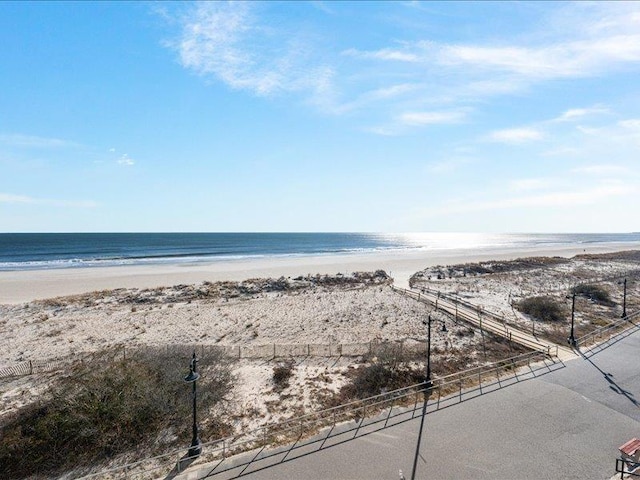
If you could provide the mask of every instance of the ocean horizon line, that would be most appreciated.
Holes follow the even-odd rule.
[[[105,233],[93,232],[89,233],[38,233],[0,234],[0,271],[164,264],[184,264],[271,257],[278,258],[323,255],[343,255],[376,252],[478,250],[564,246],[578,246],[613,243],[640,242],[640,233],[501,233],[424,232],[414,233],[293,232],[243,232],[135,233],[115,232]]]

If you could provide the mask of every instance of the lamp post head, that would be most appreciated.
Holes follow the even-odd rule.
[[[184,377],[184,381],[188,383],[190,383],[194,382],[199,379],[200,375],[200,374],[191,370],[189,374],[188,375]]]

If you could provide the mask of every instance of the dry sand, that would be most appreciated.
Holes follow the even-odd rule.
[[[417,251],[381,252],[361,254],[328,255],[231,260],[192,264],[103,267],[0,272],[0,304],[16,304],[34,300],[114,288],[145,288],[226,280],[239,281],[249,278],[285,277],[321,273],[331,274],[382,269],[394,277],[396,286],[408,287],[408,279],[412,274],[429,266],[489,260],[504,260],[527,256],[560,256],[569,257],[581,253],[599,253],[640,248],[640,243],[612,243],[605,246],[565,247],[546,247],[501,249]]]
[[[537,256],[572,256],[582,253],[601,253],[640,248],[640,243],[585,248],[543,248],[432,252],[423,251],[278,258],[212,262],[187,265],[160,265],[7,272],[0,273],[0,368],[33,359],[54,359],[116,345],[164,345],[194,343],[214,345],[313,344],[358,343],[380,340],[424,340],[424,318],[431,308],[393,292],[388,285],[339,288],[314,287],[285,293],[260,292],[235,298],[210,298],[202,300],[171,300],[170,296],[186,289],[197,290],[202,282],[241,281],[250,278],[271,278],[372,271],[383,269],[393,277],[397,286],[407,287],[409,276],[430,266]],[[317,408],[317,393],[336,391],[346,380],[344,375],[353,362],[344,358],[339,365],[332,359],[298,359],[290,387],[278,393],[273,390],[273,362],[243,360],[235,367],[238,380],[234,393],[239,409],[232,413],[235,426],[244,430]],[[442,356],[461,357],[472,361],[481,339],[469,327],[446,320],[448,331],[434,330],[434,345]],[[38,397],[50,381],[48,376],[35,376],[11,379],[0,386],[0,413],[4,414]],[[497,287],[480,278],[471,280],[467,293],[488,307],[498,306],[510,292],[505,283],[497,298],[479,294],[480,289]],[[162,289],[163,300],[149,303],[123,302],[118,298],[139,294],[141,289],[176,285],[183,287]],[[118,292],[100,292],[71,301],[35,300],[118,288]],[[435,316],[437,323],[446,318]]]

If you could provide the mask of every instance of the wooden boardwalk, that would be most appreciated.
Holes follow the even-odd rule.
[[[507,325],[491,314],[466,302],[457,301],[431,291],[421,292],[410,289],[399,288],[394,286],[393,289],[398,292],[411,297],[418,301],[430,304],[442,311],[454,316],[459,319],[467,322],[481,329],[511,340],[533,350],[545,352],[564,361],[578,358],[578,353],[566,346],[561,346],[549,341],[535,337],[531,334]]]

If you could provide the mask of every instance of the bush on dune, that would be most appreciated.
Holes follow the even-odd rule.
[[[563,305],[553,298],[546,296],[537,296],[524,299],[514,305],[521,311],[521,312],[531,316],[540,321],[547,322],[561,322],[567,319],[567,312]]]
[[[159,437],[168,431],[175,432],[180,445],[187,444],[191,432],[184,420],[190,416],[189,388],[183,381],[187,363],[184,356],[147,354],[132,359],[109,361],[103,356],[78,366],[72,374],[65,378],[46,395],[46,399],[26,407],[4,420],[0,428],[0,478],[48,477],[73,469],[92,466],[129,450],[144,451],[148,454]],[[198,384],[198,401],[204,411],[222,400],[230,390],[232,378],[229,367],[222,358],[213,359],[217,365],[213,374],[203,375]],[[214,420],[214,427],[206,429],[209,436],[216,437],[226,433],[224,425]]]

